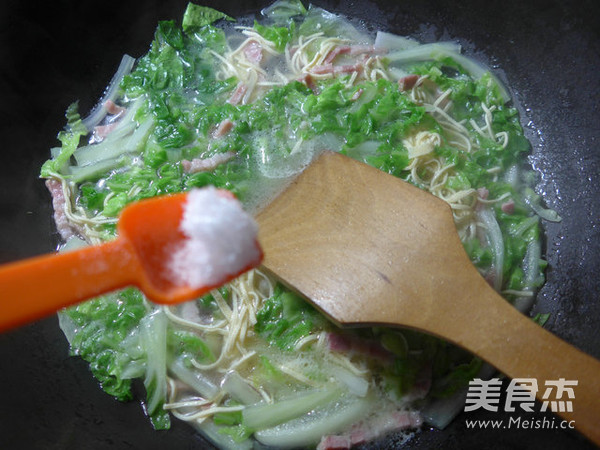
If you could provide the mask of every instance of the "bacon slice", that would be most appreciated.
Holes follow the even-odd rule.
[[[54,211],[54,215],[53,215],[57,230],[63,239],[67,240],[72,237],[77,235],[77,228],[69,222],[65,210],[67,200],[64,195],[61,182],[56,179],[48,179],[45,183],[52,197],[52,204]]]
[[[351,448],[352,444],[350,436],[334,435],[331,435],[323,437],[317,447],[317,450],[345,450]]]
[[[251,63],[259,66],[263,58],[263,51],[262,47],[259,42],[252,40],[247,43],[243,48],[243,52],[247,60]]]
[[[350,53],[351,46],[337,46],[330,51],[324,60],[324,64],[329,64],[333,62],[333,61],[338,55]]]
[[[487,199],[489,195],[489,191],[487,188],[483,187],[477,189],[477,194],[479,199],[485,200]]]
[[[126,110],[126,108],[118,105],[111,100],[107,100],[103,105],[106,110],[112,117],[109,118],[109,123],[102,125],[98,125],[94,127],[90,143],[94,143],[101,142],[111,132],[116,128],[123,115]]]
[[[475,211],[480,211],[481,209],[486,207],[486,203],[484,201],[488,199],[489,194],[489,190],[485,187],[481,187],[476,190],[477,196],[475,206]],[[485,233],[481,232],[483,233],[478,233],[478,236],[481,242],[485,242],[486,238],[485,237]],[[479,230],[482,227],[478,227]]]
[[[227,103],[229,103],[233,105],[238,105],[243,98],[248,89],[246,85],[240,82],[237,86],[232,95],[227,101]]]
[[[420,76],[413,74],[401,78],[398,80],[398,84],[400,91],[407,91],[413,88],[418,80]]]
[[[211,171],[221,164],[225,163],[231,159],[235,156],[235,152],[225,152],[216,154],[208,158],[196,158],[191,160],[182,160],[181,163],[184,172],[190,174],[207,171]]]
[[[394,354],[383,347],[379,342],[360,339],[351,336],[347,336],[336,333],[331,333],[327,334],[329,349],[334,352],[347,353],[354,352],[359,353],[385,363],[389,362],[394,358]]]
[[[360,445],[393,432],[402,431],[402,430],[418,428],[422,425],[423,421],[419,413],[414,411],[399,411],[381,412],[376,417],[371,417],[353,426],[348,433],[337,435],[329,435],[322,438],[317,448],[319,450],[328,450],[349,449],[356,445]]]
[[[364,54],[383,53],[380,51],[376,51],[376,49],[371,45],[354,45],[350,47],[350,49],[349,54],[352,56],[357,55]]]
[[[328,339],[329,349],[335,352],[349,352],[352,348],[351,341],[344,336],[336,333],[329,333],[327,336]]]
[[[302,77],[297,80],[298,81],[304,84],[315,94],[317,94],[317,90],[316,85],[313,78],[310,74],[304,74]]]
[[[113,101],[109,99],[104,104],[104,106],[108,113],[112,115],[118,115],[126,111],[126,108],[122,107],[118,105]]]
[[[343,73],[362,72],[364,67],[362,63],[351,64],[345,65],[335,66],[331,63],[324,64],[315,66],[311,69],[311,73],[318,75],[329,74],[338,74]]]
[[[114,122],[104,125],[99,125],[94,128],[91,140],[92,143],[100,142],[106,138],[119,124],[119,122]]]
[[[501,209],[504,213],[509,214],[513,214],[515,209],[515,205],[514,200],[513,201],[512,199],[506,202],[505,202],[501,205]]]
[[[224,119],[223,122],[222,120],[212,134],[212,138],[217,138],[221,137],[225,135],[233,128],[234,124],[230,119]]]
[[[338,66],[334,66],[334,73],[338,74],[341,73],[349,73],[356,72],[360,73],[364,70],[364,65],[361,63],[355,63],[357,64],[353,64]]]
[[[350,99],[351,101],[355,101],[359,99],[363,92],[363,89],[361,88],[359,88],[353,95]]]
[[[320,75],[323,74],[328,74],[333,73],[334,69],[333,70],[333,65],[332,63],[328,63],[326,64],[318,65],[313,67],[310,71],[314,74]]]
[[[324,64],[332,63],[339,55],[343,54],[347,54],[353,56],[364,54],[369,54],[374,52],[374,47],[366,45],[354,45],[352,46],[346,45],[335,47],[329,52],[324,60]]]

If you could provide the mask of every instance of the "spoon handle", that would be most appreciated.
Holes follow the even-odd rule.
[[[534,380],[537,384],[536,398],[541,402],[540,410],[555,412],[567,422],[563,424],[569,428],[575,428],[597,445],[600,445],[600,427],[598,422],[600,415],[600,361],[590,356],[562,340],[519,312],[482,281],[481,289],[469,292],[463,290],[463,295],[471,295],[473,308],[464,312],[466,319],[461,322],[463,329],[449,325],[455,329],[446,331],[456,343],[472,351],[512,379],[529,379],[525,384]],[[566,389],[561,389],[557,384],[561,385]],[[516,409],[520,408],[516,402]]]
[[[138,262],[129,250],[128,243],[120,238],[98,246],[92,246],[57,254],[44,255],[0,266],[0,287],[1,291],[0,302],[0,332],[35,320],[51,314],[62,308],[110,291],[132,284],[137,278]]]

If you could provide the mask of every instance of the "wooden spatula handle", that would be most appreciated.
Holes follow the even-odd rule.
[[[512,379],[534,379],[537,383],[536,396],[549,411],[553,411],[569,422],[569,428],[574,427],[596,444],[600,446],[600,362],[557,337],[520,313],[506,302],[501,299],[482,279],[479,290],[463,291],[463,294],[472,296],[470,303],[474,306],[463,313],[463,321],[455,324],[457,329],[452,329],[454,325],[446,324],[446,331],[456,343],[470,350],[491,364]],[[566,384],[566,390],[562,391],[555,384]],[[556,406],[561,406],[562,411],[556,411]],[[574,398],[570,398],[570,393],[574,394]]]

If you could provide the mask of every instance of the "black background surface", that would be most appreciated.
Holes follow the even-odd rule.
[[[600,84],[599,3],[595,1],[441,1],[373,1],[315,1],[320,6],[366,20],[395,33],[415,36],[427,41],[458,38],[468,53],[501,70],[500,76],[511,85],[522,113],[522,122],[533,145],[532,163],[542,173],[538,188],[548,204],[564,218],[560,224],[547,224],[548,281],[539,294],[533,312],[551,312],[548,328],[563,339],[600,358],[600,284],[598,273],[600,258],[600,155],[597,138],[600,134],[599,93]],[[51,216],[50,198],[37,174],[64,123],[64,111],[71,102],[79,99],[82,113],[90,109],[102,93],[125,52],[137,58],[146,52],[159,19],[181,19],[186,1],[125,1],[117,2],[86,2],[66,1],[40,2],[2,1],[0,9],[0,263],[52,251],[58,242]],[[168,432],[153,432],[138,403],[121,404],[102,392],[81,359],[68,357],[68,348],[55,316],[0,336],[0,449],[181,449],[204,448],[208,445],[186,425],[175,421]],[[450,448],[535,449],[592,448],[578,434],[559,430],[466,430],[465,418],[507,419],[510,414],[480,412],[463,413],[444,431],[424,431],[408,444],[415,448]],[[235,17],[257,11],[271,2],[203,2]],[[373,448],[392,448],[394,439],[374,444]]]

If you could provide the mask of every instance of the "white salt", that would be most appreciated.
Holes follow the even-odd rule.
[[[219,285],[229,277],[240,273],[254,263],[258,262],[261,253],[257,243],[258,226],[251,215],[244,211],[240,203],[234,198],[223,196],[214,186],[189,191],[180,228],[187,238],[179,248],[174,252],[170,266],[176,283],[194,288]]]

